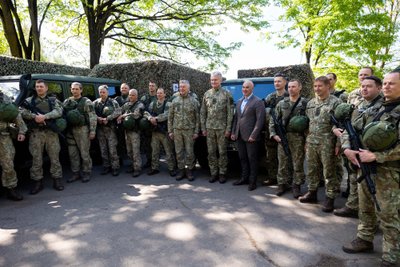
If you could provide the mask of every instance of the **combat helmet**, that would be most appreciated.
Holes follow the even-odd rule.
[[[354,110],[354,106],[350,104],[346,103],[341,103],[336,107],[334,112],[334,116],[338,121],[342,121],[346,119],[350,119],[353,111]]]
[[[113,107],[107,106],[105,107],[104,108],[102,112],[102,115],[107,117],[107,116],[111,115],[114,111]]]
[[[126,116],[123,121],[123,127],[128,130],[133,130],[135,128],[136,124],[136,120],[131,116]]]
[[[16,118],[18,115],[18,109],[14,104],[10,103],[0,103],[0,121],[7,122],[13,122]]]
[[[73,126],[83,126],[85,123],[85,119],[83,115],[77,109],[73,109],[73,110],[68,111],[66,116],[67,122]]]
[[[63,132],[67,127],[67,121],[63,118],[57,118],[55,121],[56,131],[59,133]]]
[[[398,138],[398,133],[396,125],[390,122],[386,121],[375,121],[366,125],[362,133],[362,141],[367,147],[367,148],[373,152],[378,151],[383,151],[391,147],[397,142]]]
[[[290,132],[302,133],[306,130],[307,130],[309,123],[309,119],[307,116],[301,115],[296,115],[298,116],[293,116],[290,120],[288,124],[287,129]]]

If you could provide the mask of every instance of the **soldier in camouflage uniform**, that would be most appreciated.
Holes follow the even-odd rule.
[[[147,161],[146,164],[142,167],[146,168],[151,167],[151,159],[152,155],[151,148],[151,142],[152,132],[149,128],[149,130],[145,130],[141,132],[142,134],[142,147],[144,148],[146,155],[146,159]],[[156,82],[152,81],[149,81],[148,92],[141,97],[140,100],[144,105],[145,106],[145,110],[148,110],[150,103],[157,100],[156,93],[158,88]]]
[[[207,141],[208,159],[211,175],[209,182],[213,184],[218,178],[220,183],[225,183],[228,163],[227,150],[227,138],[230,138],[233,115],[233,98],[230,92],[222,88],[221,89],[222,75],[220,72],[215,72],[211,74],[211,88],[204,94],[200,112],[201,127],[203,136],[207,136]],[[218,152],[219,158],[216,156]]]
[[[83,89],[82,84],[74,81],[71,85],[71,92],[72,96],[66,99],[63,103],[64,111],[67,115],[68,119],[68,113],[76,109],[83,118],[83,122],[78,125],[72,125],[69,123],[66,136],[71,167],[73,174],[71,178],[66,181],[70,183],[80,179],[85,183],[90,181],[92,168],[92,160],[90,156],[90,146],[91,142],[96,136],[97,117],[95,113],[93,103],[87,98],[82,96]],[[82,177],[81,176],[81,169],[82,171]]]
[[[330,94],[335,96],[340,99],[342,103],[346,103],[348,98],[348,94],[347,94],[345,89],[340,90],[336,90],[335,86],[336,86],[337,79],[337,75],[334,73],[329,73],[325,76],[329,79],[330,83]],[[343,159],[341,154],[338,154],[336,160],[336,174],[338,175],[338,179],[342,180],[342,178],[344,174],[344,164]]]
[[[269,127],[269,122],[271,119],[271,112],[274,112],[278,102],[289,96],[285,88],[287,81],[286,77],[283,74],[277,73],[274,78],[274,84],[276,91],[270,94],[265,98],[266,116],[265,115],[266,123],[265,145],[266,153],[266,164],[268,173],[267,178],[263,183],[263,184],[268,186],[277,184],[278,159],[277,152],[277,142],[270,138]]]
[[[179,83],[179,89],[180,95],[173,99],[169,110],[168,123],[168,129],[169,137],[174,140],[179,174],[176,180],[179,181],[187,177],[189,181],[193,181],[194,179],[192,172],[195,166],[194,145],[194,141],[198,136],[200,120],[199,115],[199,102],[193,97],[189,97],[190,83],[186,80],[181,80]]]
[[[167,120],[168,120],[169,107],[171,103],[165,100],[166,95],[163,88],[157,88],[157,100],[150,103],[148,110],[144,112],[144,117],[153,125],[152,140],[151,138],[152,156],[151,169],[148,173],[148,175],[153,175],[159,173],[160,144],[163,146],[166,155],[166,159],[168,166],[169,173],[172,177],[176,176],[175,165],[175,159],[173,153],[173,148],[168,136],[168,124]]]
[[[35,84],[36,95],[27,98],[22,105],[21,113],[24,120],[25,119],[30,129],[29,146],[29,150],[32,156],[32,166],[30,170],[30,177],[35,182],[29,194],[36,194],[43,189],[43,153],[45,149],[51,161],[50,173],[53,180],[53,188],[61,192],[64,188],[62,181],[62,168],[59,160],[60,144],[58,134],[51,126],[55,124],[55,119],[61,118],[63,113],[62,103],[54,97],[47,96],[48,87],[44,80],[37,80]]]
[[[373,200],[367,188],[365,181],[359,184],[358,190],[359,194],[359,223],[358,227],[357,238],[347,245],[343,246],[343,250],[348,253],[373,252],[373,242],[377,218],[380,220],[380,224],[383,234],[382,259],[381,266],[395,266],[400,257],[400,220],[399,216],[400,204],[400,145],[399,141],[400,131],[399,121],[400,115],[400,72],[392,72],[385,76],[382,89],[384,97],[384,101],[381,106],[375,106],[366,110],[353,124],[356,131],[362,131],[367,124],[373,121],[389,122],[395,126],[396,136],[397,142],[380,152],[376,151],[372,153],[371,149],[364,143],[365,150],[355,151],[351,149],[348,140],[342,146],[345,154],[353,164],[360,166],[356,157],[357,153],[360,161],[365,163],[376,162],[376,175],[372,175],[376,188],[376,197],[381,209],[380,213],[376,211]]]
[[[383,98],[381,94],[382,81],[378,77],[374,76],[371,76],[364,78],[364,79],[361,85],[361,95],[363,96],[363,100],[358,106],[354,106],[355,108],[352,114],[352,123],[361,114],[367,109],[371,107],[378,106],[382,105]],[[338,216],[345,217],[350,217],[357,218],[358,214],[359,200],[357,186],[358,188],[357,177],[357,173],[353,169],[349,169],[348,174],[350,183],[349,194],[346,203],[344,207],[340,209],[334,210],[334,214]],[[336,136],[341,137],[342,130],[339,128],[335,130]]]
[[[348,96],[347,103],[349,103],[354,105],[357,107],[359,106],[362,101],[363,103],[363,98],[361,94],[361,87],[362,81],[366,78],[364,77],[372,76],[373,74],[373,69],[370,67],[364,67],[362,68],[361,68],[358,74],[359,84],[360,84],[360,88],[357,88],[350,92],[350,93]]]
[[[330,114],[341,102],[337,97],[330,95],[329,89],[330,87],[329,80],[324,76],[319,76],[314,83],[314,90],[316,97],[310,100],[307,105],[306,114],[310,120],[309,127],[309,132],[306,138],[306,146],[307,174],[308,192],[303,196],[299,198],[300,202],[305,203],[317,203],[317,192],[321,165],[322,167],[326,188],[325,190],[326,198],[322,208],[323,212],[332,212],[334,208],[334,200],[340,190],[340,181],[335,173],[335,158],[340,150],[340,143],[332,131],[336,127],[331,124]]]
[[[14,169],[14,163],[15,149],[9,132],[10,122],[0,119],[0,165],[2,170],[1,179],[3,187],[5,187],[7,191],[7,198],[11,200],[18,201],[22,200],[24,198],[21,194],[17,189],[17,182],[18,182],[16,173]],[[27,132],[27,128],[19,112],[17,116],[12,123],[15,123],[19,130],[17,138],[17,141],[21,142],[25,140],[25,133]],[[8,104],[12,103],[11,99],[0,90],[0,105],[4,104]]]
[[[123,164],[123,160],[127,154],[126,150],[125,135],[125,130],[122,125],[117,125],[116,129],[116,133],[118,141],[117,148],[117,152],[119,156],[120,160],[120,164]],[[116,97],[115,98],[121,108],[126,102],[130,101],[128,97],[130,88],[128,84],[126,83],[122,83],[120,87],[121,95]]]
[[[103,176],[111,171],[113,176],[118,176],[120,167],[119,158],[117,152],[117,146],[118,142],[116,134],[116,123],[115,119],[121,115],[121,108],[116,100],[112,99],[108,96],[108,89],[107,85],[101,85],[98,89],[100,97],[93,102],[94,106],[97,117],[97,136],[99,143],[103,165],[103,170],[101,173]]]
[[[140,153],[140,131],[138,126],[139,120],[143,117],[143,113],[145,109],[144,104],[140,101],[138,101],[138,93],[136,89],[130,89],[129,94],[129,101],[123,105],[121,110],[122,114],[118,118],[116,123],[121,124],[126,117],[131,116],[137,121],[135,128],[130,130],[126,129],[125,131],[126,139],[127,151],[128,155],[132,161],[132,165],[133,171],[132,176],[137,177],[141,174],[142,166],[142,161]]]
[[[270,120],[269,125],[270,138],[274,139],[278,144],[278,163],[279,161],[277,178],[278,186],[277,195],[280,196],[290,189],[290,178],[293,174],[293,195],[296,199],[301,196],[300,186],[305,182],[304,166],[303,168],[305,155],[304,156],[305,136],[303,131],[302,133],[292,131],[287,127],[289,122],[292,117],[301,115],[304,116],[307,103],[307,99],[301,97],[300,93],[302,86],[300,80],[291,80],[288,85],[289,98],[288,96],[278,103],[275,111],[275,115],[278,121],[281,121],[283,126],[286,130],[286,134],[292,159],[289,161],[288,157],[285,153],[281,143],[281,139],[275,130],[275,125],[273,119]],[[294,173],[289,173],[290,168]],[[288,166],[292,163],[292,167]]]

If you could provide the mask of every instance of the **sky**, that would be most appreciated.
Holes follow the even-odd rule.
[[[222,71],[224,75],[227,79],[233,79],[237,78],[237,72],[241,69],[252,69],[270,67],[282,66],[305,63],[305,59],[300,48],[290,48],[280,49],[275,45],[278,40],[272,33],[269,40],[266,39],[261,32],[252,31],[247,33],[240,30],[240,26],[232,24],[225,27],[228,29],[222,33],[218,39],[222,44],[228,44],[232,42],[240,40],[243,44],[241,48],[233,52],[231,56],[226,62],[228,69],[227,71]],[[278,32],[287,28],[289,24],[278,21],[278,17],[283,13],[283,9],[276,7],[264,7],[264,15],[270,23],[269,31]]]

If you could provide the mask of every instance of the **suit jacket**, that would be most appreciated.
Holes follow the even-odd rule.
[[[260,140],[260,133],[264,126],[265,120],[265,110],[263,101],[255,95],[252,95],[244,108],[243,113],[241,111],[241,105],[244,99],[244,96],[237,102],[236,106],[236,110],[234,118],[233,127],[232,133],[238,138],[240,138],[244,141],[247,141],[251,137],[256,140]]]

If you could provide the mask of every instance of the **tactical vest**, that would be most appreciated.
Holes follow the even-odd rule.
[[[54,97],[50,97],[46,96],[43,101],[39,101],[37,97],[33,96],[31,99],[30,104],[30,111],[35,114],[38,113],[43,115],[50,112],[54,109],[56,98]],[[40,124],[36,123],[34,119],[30,120],[29,120],[27,124],[28,128],[48,128],[49,124]]]
[[[104,118],[107,116],[104,116],[103,112],[105,107],[107,107],[111,109],[112,110],[114,110],[114,107],[112,101],[110,101],[110,98],[107,98],[105,102],[99,101],[95,103],[95,111],[97,116],[100,117]]]
[[[282,100],[281,107],[282,114],[280,119],[282,120],[282,124],[285,128],[286,127],[288,123],[293,116],[300,115],[305,115],[306,106],[308,101],[303,97],[300,96],[300,99],[297,105],[294,109],[292,112],[292,110],[294,103],[291,103],[290,99],[291,98],[287,97]]]
[[[157,106],[158,102],[157,100],[152,102],[150,114],[153,116],[156,116],[160,114],[164,113],[167,101],[165,99],[161,106]],[[153,129],[156,131],[158,131],[164,133],[168,132],[167,131],[167,125],[168,121],[166,120],[162,122],[157,122],[157,127]]]
[[[76,109],[84,116],[85,120],[85,125],[89,125],[89,117],[84,110],[85,106],[85,104],[88,99],[87,97],[82,97],[77,100],[76,100],[72,97],[70,97],[67,101],[65,107],[64,105],[64,110],[65,114],[74,109]]]

